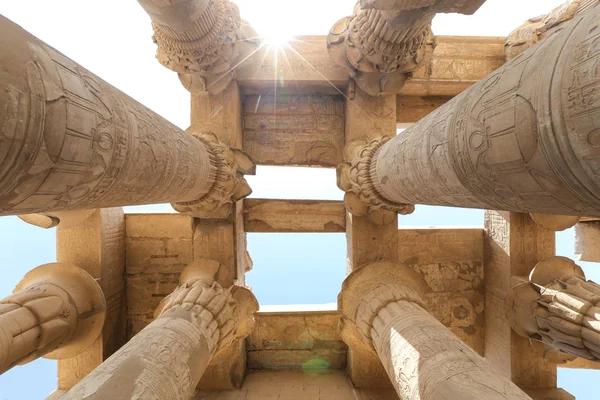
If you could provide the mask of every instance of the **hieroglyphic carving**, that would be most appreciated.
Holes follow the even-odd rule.
[[[596,7],[566,23],[563,29],[481,81],[381,147],[373,158],[371,172],[378,193],[387,200],[400,203],[427,204],[555,214],[600,216],[600,146],[596,144],[600,125],[600,98],[597,94],[600,83],[600,69],[597,64],[600,47],[599,19],[600,7]]]
[[[275,96],[268,95],[246,96],[243,103],[244,120],[244,150],[260,165],[292,165],[333,167],[341,162],[344,143],[344,102],[342,96],[315,95],[291,95],[279,94]]]
[[[254,324],[253,314],[258,310],[258,303],[250,291],[240,287],[224,288],[215,280],[222,266],[216,261],[200,260],[189,264],[182,273],[179,287],[162,301],[155,313],[157,319],[149,325],[66,394],[62,399],[125,398],[129,399],[142,398],[147,399],[186,400],[191,397],[211,358],[224,350],[235,341],[248,335]]]
[[[344,150],[344,163],[337,167],[337,183],[339,188],[345,192],[344,203],[348,211],[354,215],[359,216],[368,215],[371,221],[378,225],[382,225],[394,222],[397,213],[405,215],[414,212],[415,208],[413,204],[403,204],[391,202],[379,195],[371,179],[371,161],[375,152],[388,141],[390,137],[374,137],[367,140],[357,139],[348,142]]]
[[[594,282],[586,280],[583,270],[572,261],[564,257],[553,257],[538,264],[531,273],[526,282],[515,286],[506,297],[505,306],[507,316],[513,330],[522,336],[543,342],[549,346],[562,352],[593,361],[600,361],[600,286]]]
[[[241,19],[237,5],[227,0],[190,0],[164,3],[154,0],[138,0],[152,19],[154,34],[153,38],[158,47],[156,57],[164,66],[180,74],[183,83],[190,91],[207,90],[215,95],[227,87],[235,76],[236,67],[252,69],[246,59],[262,48],[258,34],[250,25]]]
[[[73,357],[90,347],[101,334],[105,317],[106,305],[102,291],[94,279],[84,271],[68,264],[54,263],[40,266],[28,273],[15,289],[14,294],[0,301],[0,374],[17,365],[22,365],[41,357],[60,359]]]
[[[405,82],[424,60],[426,43],[431,36],[431,23],[437,12],[457,12],[472,13],[482,4],[481,0],[468,0],[457,5],[455,1],[438,0],[418,1],[358,1],[352,16],[341,19],[332,28],[328,37],[329,54],[338,65],[345,67],[361,89],[372,96],[399,93]]]
[[[352,273],[344,282],[338,300],[338,308],[342,314],[341,329],[342,338],[351,347],[368,348],[377,353],[401,399],[432,399],[439,400],[451,398],[472,399],[531,399],[508,379],[502,375],[425,310],[423,298],[427,291],[427,285],[417,273],[408,266],[384,262],[366,266]]]
[[[2,57],[5,68],[0,96],[0,215],[35,213],[41,211],[56,211],[138,204],[161,203],[172,201],[190,201],[204,196],[213,184],[209,154],[203,143],[190,136],[64,56],[27,33],[7,19],[0,17],[0,48],[9,50],[13,56]]]

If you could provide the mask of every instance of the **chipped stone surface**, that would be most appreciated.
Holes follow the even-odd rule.
[[[398,230],[399,258],[401,262],[410,266],[421,275],[432,291],[425,298],[429,311],[455,334],[482,356],[484,351],[484,310],[483,281],[484,277],[483,262],[483,229],[433,229],[402,229]]]
[[[287,313],[256,313],[256,325],[254,330],[247,339],[248,359],[248,368],[253,369],[297,369],[309,372],[320,373],[333,369],[344,369],[346,362],[347,348],[339,335],[337,328],[339,317],[337,312],[291,312]]]

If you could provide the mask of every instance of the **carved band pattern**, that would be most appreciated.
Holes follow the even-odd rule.
[[[377,152],[390,138],[384,137],[382,138],[376,138],[364,143],[350,142],[345,149],[345,158],[350,157],[338,169],[339,178],[338,186],[352,196],[346,196],[345,202],[348,209],[351,213],[358,216],[368,214],[375,223],[382,223],[393,220],[396,213],[404,215],[414,212],[414,205],[397,203],[389,201],[380,195],[375,186],[375,182],[372,178],[372,162]],[[384,213],[390,213],[393,218],[374,218],[375,213],[381,215]],[[365,207],[355,205],[356,201]]]
[[[189,282],[179,287],[167,297],[158,318],[167,318],[185,313],[189,315],[190,321],[202,331],[208,342],[210,352],[216,354],[230,345],[237,338],[237,325],[240,319],[239,311],[236,303],[228,290],[224,289],[216,282],[208,283],[201,280]]]
[[[204,196],[212,185],[209,174],[210,162],[205,146],[162,118],[106,83],[69,59],[36,39],[2,17],[0,23],[5,34],[0,37],[0,43],[12,52],[23,56],[5,61],[23,63],[9,68],[13,73],[4,75],[3,88],[0,92],[0,103],[6,106],[5,112],[0,113],[2,132],[0,138],[0,215],[19,214],[194,200]],[[24,40],[8,40],[12,37]]]
[[[154,39],[158,46],[157,57],[160,62],[168,68],[180,73],[190,73],[207,71],[213,66],[228,63],[233,56],[235,43],[242,39],[240,31],[241,21],[237,6],[228,0],[210,0],[205,10],[193,24],[193,28],[186,32],[179,32],[167,26],[153,21]]]

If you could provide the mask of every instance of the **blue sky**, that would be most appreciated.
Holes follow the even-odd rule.
[[[150,38],[152,33],[148,19],[135,1],[109,0],[95,2],[76,0],[15,0],[0,2],[0,12],[109,82],[184,129],[189,125],[189,95],[180,84],[175,74],[161,67],[154,58],[155,49]],[[254,261],[254,268],[246,277],[262,305],[289,304],[334,303],[345,274],[346,241],[343,234],[250,234],[248,240],[249,250]],[[324,34],[337,19],[350,13],[356,0],[306,0],[301,2],[285,0],[238,0],[242,14],[266,35],[289,34]],[[7,295],[27,271],[41,264],[55,261],[55,231],[32,227],[13,217],[0,217],[0,298]],[[563,0],[488,0],[482,9],[472,17],[446,15],[435,18],[434,29],[435,34],[504,36],[527,19],[549,11]],[[341,199],[342,194],[335,186],[335,171],[298,168],[284,171],[260,167],[257,176],[248,179],[255,191],[253,198]],[[41,359],[22,367],[18,367],[0,376],[0,400],[41,400],[55,389],[56,383],[56,362]],[[479,210],[448,209],[436,207],[419,207],[414,215],[399,218],[401,226],[460,226],[483,227],[483,212]],[[592,392],[600,372],[579,370],[559,370],[559,385],[577,396],[578,400],[591,400],[597,398]],[[573,257],[573,230],[558,234],[558,254]],[[583,264],[589,278],[600,282],[600,268],[594,264]],[[128,208],[127,211],[170,211],[170,206],[160,205],[141,208]],[[274,18],[276,11],[295,18]]]

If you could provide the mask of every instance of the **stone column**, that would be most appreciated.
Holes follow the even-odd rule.
[[[505,310],[512,329],[521,336],[542,342],[552,348],[571,355],[593,361],[600,361],[600,285],[586,279],[583,270],[570,259],[563,257],[553,257],[536,265],[529,277],[522,277],[523,283],[516,285],[507,296],[505,302]]]
[[[467,14],[473,14],[485,0],[428,0],[424,1],[404,0],[360,0],[355,7],[353,16],[340,19],[331,29],[327,42],[329,53],[333,60],[339,65],[346,68],[359,87],[371,96],[397,94],[402,88],[405,82],[423,61],[427,42],[432,38],[431,23],[437,12],[457,12]]]
[[[153,38],[158,47],[156,57],[162,65],[180,74],[181,81],[191,92],[208,91],[212,94],[217,94],[227,88],[236,75],[236,70],[240,68],[248,70],[254,67],[255,62],[248,62],[249,58],[262,48],[258,35],[250,25],[241,19],[237,5],[227,0],[182,0],[174,2],[167,2],[156,0],[137,0],[152,19],[154,34]]]
[[[354,181],[356,189],[368,204],[378,204],[384,201],[391,204],[424,204],[565,215],[600,216],[600,97],[595,94],[600,82],[597,50],[600,6],[596,6],[564,23],[558,31],[403,132],[386,142],[373,143],[364,151],[356,151],[358,158],[351,162],[352,166],[362,164],[361,180],[357,180],[350,174],[351,168],[345,168],[346,180]]]
[[[236,162],[245,157],[232,153],[213,136],[202,132],[187,134],[6,19],[0,16],[0,150],[0,215],[48,213],[77,209],[88,209],[141,204],[172,202],[215,210],[232,201],[232,194],[245,186]]]
[[[224,288],[215,281],[221,265],[216,261],[201,260],[190,263],[182,273],[179,287],[171,294],[165,298],[156,311],[156,319],[107,360],[63,396],[61,400],[104,399],[142,399],[186,400],[190,399],[211,358],[224,350],[237,339],[247,336],[254,326],[253,314],[258,310],[258,303],[250,291],[241,287]]]
[[[352,273],[345,281],[338,299],[342,319],[340,325],[344,341],[351,347],[364,347],[376,352],[383,364],[400,398],[406,400],[479,399],[513,399],[531,399],[508,379],[501,374],[425,310],[423,296],[427,290],[427,286],[420,276],[410,267],[386,262],[379,262],[362,268]]]
[[[101,334],[105,318],[106,304],[101,288],[91,276],[81,269],[65,263],[54,263],[43,265],[29,272],[16,287],[12,295],[0,301],[0,374],[17,365],[23,365],[40,357],[55,359],[63,359],[76,356],[92,345]]]

